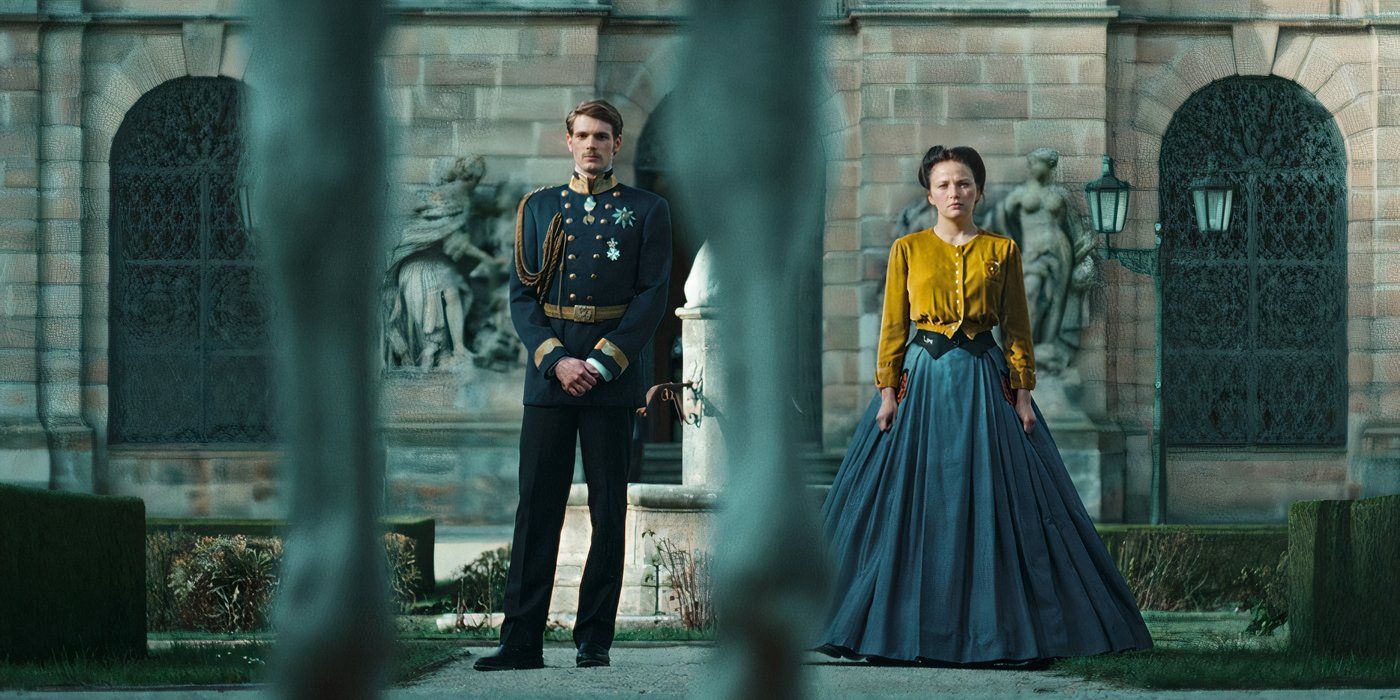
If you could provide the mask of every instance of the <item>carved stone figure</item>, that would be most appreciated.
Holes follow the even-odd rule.
[[[455,365],[470,360],[479,367],[502,370],[517,365],[520,349],[511,336],[506,297],[513,240],[513,206],[523,189],[515,185],[482,185],[486,167],[483,157],[457,159],[436,185],[421,192],[391,256],[385,283],[385,361],[389,367],[415,367],[426,369]]]
[[[1059,155],[1054,149],[1037,148],[1027,156],[1030,178],[999,201],[994,210],[991,228],[1013,237],[1021,247],[1026,292],[1035,342],[1036,363],[1041,375],[1055,375],[1063,371],[1079,347],[1081,330],[1087,319],[1087,292],[1097,283],[1098,265],[1093,253],[1095,242],[1092,233],[1082,223],[1069,190],[1052,181]]]

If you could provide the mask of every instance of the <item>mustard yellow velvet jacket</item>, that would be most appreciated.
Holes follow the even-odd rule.
[[[951,337],[958,331],[970,338],[1000,324],[1011,385],[1018,390],[1035,388],[1033,345],[1019,249],[1013,239],[984,230],[962,246],[954,246],[941,239],[930,228],[896,239],[890,251],[875,383],[880,387],[898,387],[904,363],[910,324]]]

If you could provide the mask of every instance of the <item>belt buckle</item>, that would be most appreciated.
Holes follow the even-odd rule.
[[[595,321],[596,313],[596,306],[590,305],[577,305],[573,307],[573,320],[577,322],[587,323],[591,323]]]

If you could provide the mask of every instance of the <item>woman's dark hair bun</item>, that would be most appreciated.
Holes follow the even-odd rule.
[[[934,145],[924,154],[917,176],[918,182],[924,190],[928,190],[930,186],[929,177],[932,168],[940,162],[951,161],[961,163],[971,169],[979,192],[985,190],[986,174],[985,165],[979,153],[970,146],[957,146],[945,148],[941,145]]]

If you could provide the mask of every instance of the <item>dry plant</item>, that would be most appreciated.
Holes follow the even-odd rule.
[[[715,622],[715,613],[712,602],[710,555],[702,550],[679,546],[668,538],[658,537],[655,541],[654,561],[659,570],[666,573],[666,585],[672,590],[667,599],[675,602],[683,625],[686,629],[703,630],[711,628]],[[654,537],[655,533],[648,531],[647,535]]]
[[[1141,609],[1170,611],[1202,608],[1203,595],[1209,584],[1209,574],[1201,564],[1203,540],[1188,528],[1153,534],[1125,542],[1122,556],[1124,576]]]

